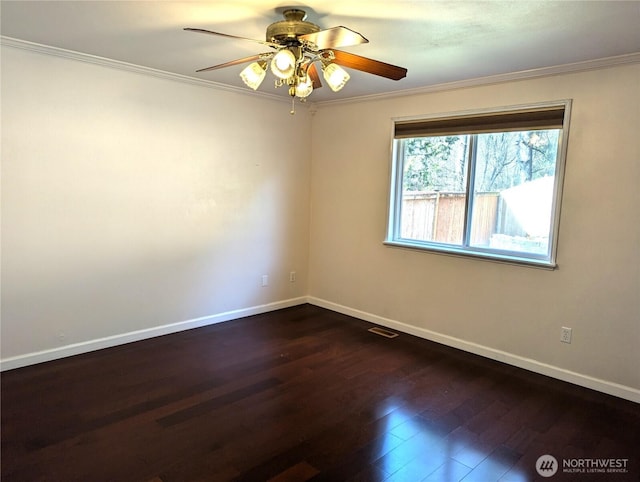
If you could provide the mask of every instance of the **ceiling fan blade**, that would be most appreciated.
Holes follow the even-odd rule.
[[[343,26],[338,26],[336,27],[308,34],[298,36],[298,39],[302,39],[310,42],[316,45],[319,50],[330,48],[353,46],[365,43],[369,43],[367,39],[359,33]]]
[[[352,68],[358,70],[390,79],[395,80],[399,80],[405,77],[408,69],[363,57],[343,51],[332,50],[335,57],[333,62],[344,67]]]
[[[245,40],[262,44],[270,47],[277,48],[281,47],[279,44],[260,40],[247,38],[233,35],[196,28],[184,28],[185,31],[200,33],[217,36],[221,36],[229,38],[236,39]]]
[[[256,55],[231,61],[221,64],[201,69],[195,71],[198,72],[202,72],[215,70],[227,67],[244,63],[254,61],[260,60],[263,56],[269,54],[260,54]]]
[[[311,63],[307,70],[307,73],[311,79],[314,90],[322,87],[322,85],[315,63]]]

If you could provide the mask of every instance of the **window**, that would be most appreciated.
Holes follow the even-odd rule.
[[[388,230],[386,244],[549,267],[554,267],[562,182],[567,139],[570,100],[548,104],[504,109],[497,111],[471,112],[419,119],[398,119],[394,120],[393,163]]]

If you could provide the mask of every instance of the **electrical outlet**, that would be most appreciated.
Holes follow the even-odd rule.
[[[266,275],[262,275],[262,279],[261,283],[262,287],[264,287],[268,286],[268,281],[269,283],[268,276],[268,275],[264,274]]]
[[[571,343],[572,333],[572,329],[567,327],[562,327],[560,340],[561,342],[570,344]]]
[[[290,274],[289,281],[293,283],[294,282],[296,281],[296,273],[295,271],[291,271]]]

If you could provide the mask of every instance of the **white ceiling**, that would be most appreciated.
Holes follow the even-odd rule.
[[[352,79],[341,92],[333,93],[326,87],[315,91],[308,100],[318,102],[416,88],[640,52],[640,1],[480,1],[372,0],[353,1],[335,0],[309,0],[302,2],[292,0],[130,1],[1,1],[1,35],[235,86],[245,88],[238,75],[243,65],[197,74],[194,70],[263,52],[266,48],[256,43],[183,31],[184,27],[201,28],[234,35],[263,40],[268,24],[282,19],[283,6],[296,6],[308,12],[307,20],[326,28],[342,25],[361,32],[371,43],[342,49],[356,54],[408,68],[408,76],[398,82],[351,70]],[[287,95],[283,87],[276,92],[268,77],[259,90]]]

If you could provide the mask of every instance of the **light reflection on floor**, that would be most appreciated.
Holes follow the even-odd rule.
[[[488,482],[501,480],[508,481],[526,481],[531,480],[527,475],[512,468],[519,456],[508,450],[497,449],[490,453],[489,444],[484,444],[477,435],[466,428],[437,415],[426,412],[421,413],[395,400],[380,408],[382,418],[380,443],[375,449],[381,456],[373,463],[379,470],[379,480],[387,482],[438,481],[477,481]]]

